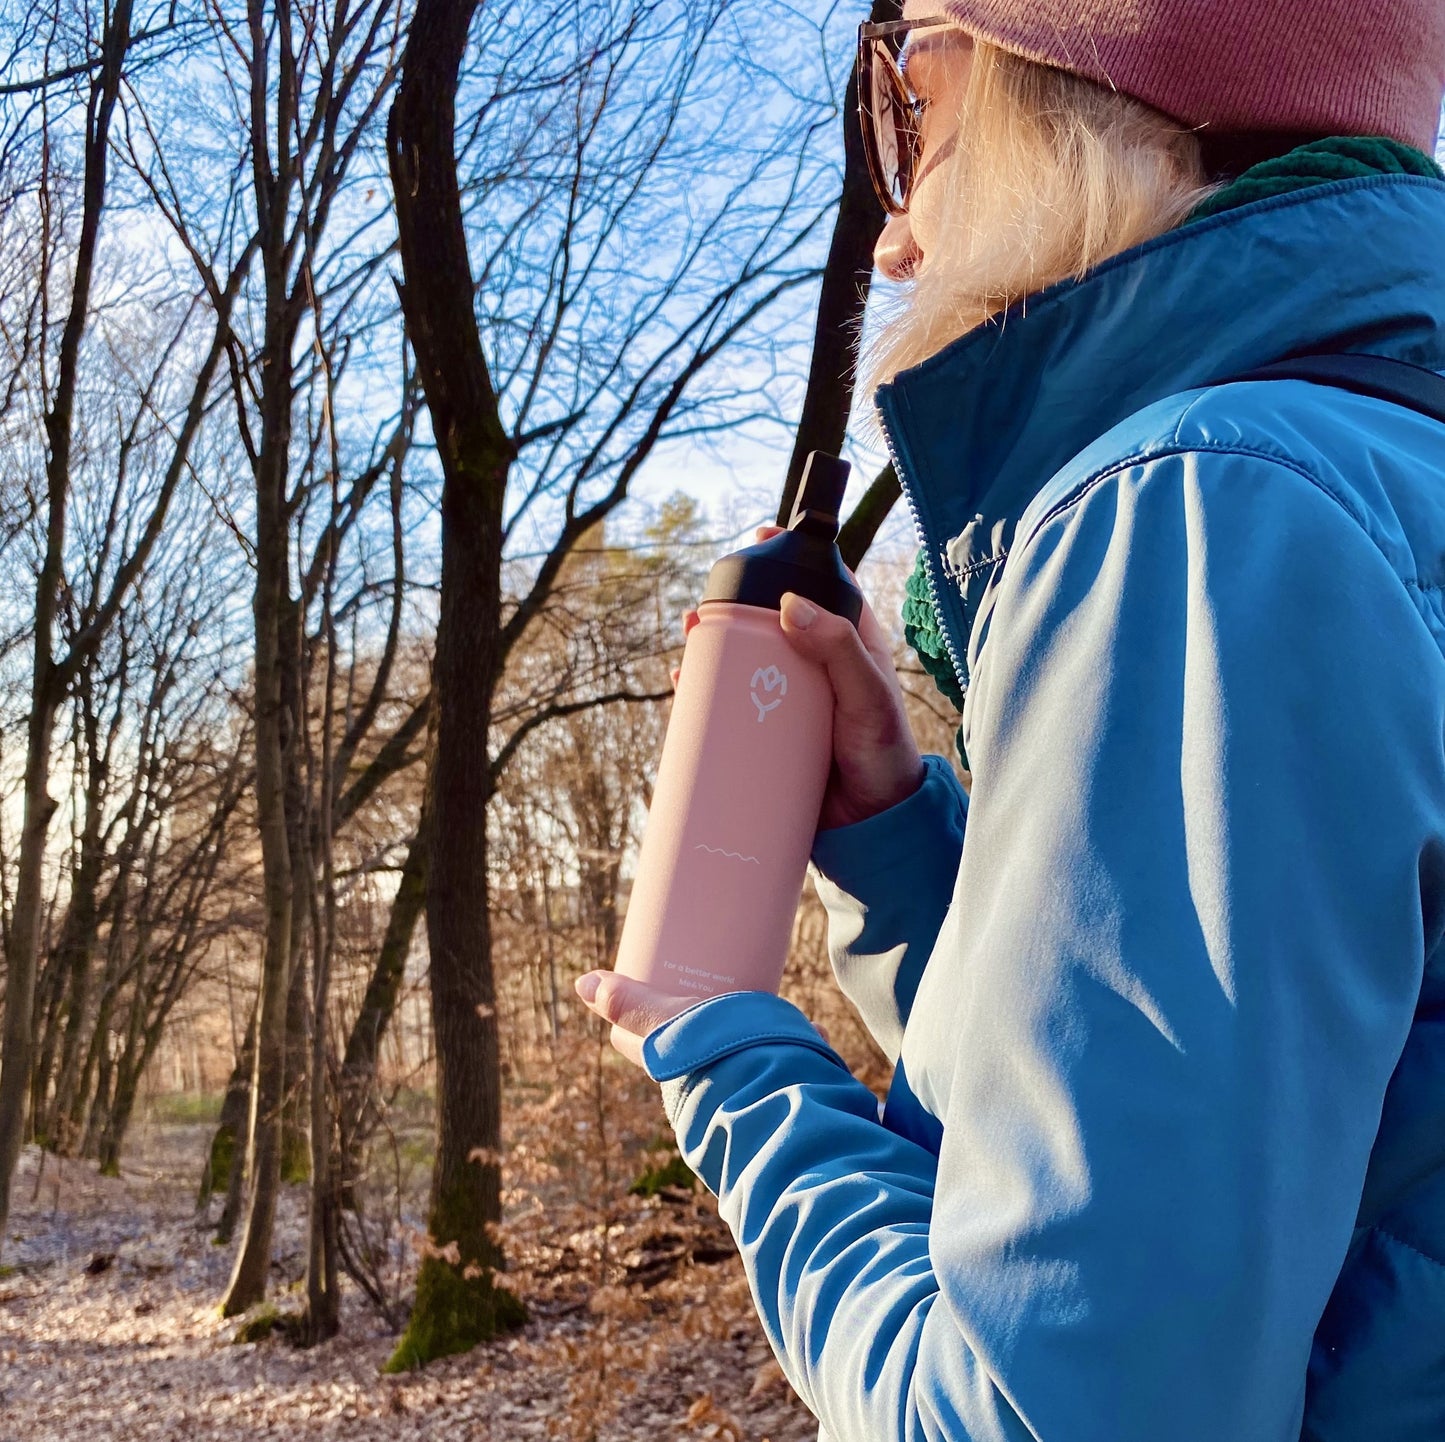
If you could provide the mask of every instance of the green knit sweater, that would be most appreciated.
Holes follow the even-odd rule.
[[[1215,192],[1189,216],[1186,224],[1269,197],[1337,180],[1374,175],[1406,174],[1445,179],[1445,172],[1425,153],[1386,138],[1341,137],[1314,141],[1252,167]],[[964,695],[949,658],[943,634],[931,597],[921,551],[907,582],[902,612],[906,640],[942,694],[960,710]],[[959,754],[967,768],[960,730],[957,740]]]

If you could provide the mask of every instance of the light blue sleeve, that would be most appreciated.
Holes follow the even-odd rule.
[[[1112,473],[1048,517],[1015,550],[996,599],[970,702],[974,784],[957,894],[922,982],[904,1043],[911,1076],[944,1122],[939,1157],[879,1124],[873,1099],[790,1004],[756,992],[710,999],[651,1034],[644,1051],[685,1156],[713,1190],[737,1240],[767,1335],[790,1380],[834,1442],[1223,1442],[1298,1442],[1311,1338],[1346,1253],[1386,1086],[1412,1021],[1428,930],[1420,884],[1445,836],[1445,688],[1441,656],[1406,588],[1355,519],[1299,471],[1255,455],[1182,452]]]
[[[857,823],[818,832],[812,853],[814,883],[828,917],[828,949],[836,980],[890,1061],[896,1061],[916,991],[952,897],[961,856],[968,798],[947,757],[926,754],[924,779],[914,794],[885,811]]]

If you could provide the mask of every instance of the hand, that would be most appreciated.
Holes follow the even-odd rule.
[[[611,1042],[615,1049],[635,1065],[642,1067],[642,1042],[648,1033],[704,998],[696,996],[679,997],[664,993],[643,983],[611,971],[589,972],[576,980],[575,989],[585,1004],[605,1021],[612,1023]]]
[[[783,597],[781,620],[784,636],[796,651],[826,669],[835,694],[832,765],[819,820],[820,830],[847,825],[883,811],[912,795],[922,783],[926,771],[906,716],[902,690],[885,633],[865,600],[857,629],[845,619],[790,593]],[[781,533],[782,527],[768,525],[757,528],[756,539],[762,541]],[[684,635],[698,622],[698,612],[692,609],[684,619]],[[679,674],[676,669],[672,673],[674,687]]]
[[[612,1025],[610,1040],[616,1050],[635,1065],[642,1067],[642,1043],[649,1032],[705,998],[696,995],[683,997],[670,995],[612,971],[594,971],[577,978],[574,985],[579,996],[594,1013]],[[815,1022],[815,1028],[826,1043],[831,1044],[828,1030]]]

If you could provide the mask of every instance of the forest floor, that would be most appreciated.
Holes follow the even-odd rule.
[[[210,1128],[171,1120],[140,1126],[120,1178],[100,1178],[92,1164],[25,1153],[18,1173],[0,1277],[0,1442],[334,1438],[365,1442],[573,1439],[577,1442],[709,1438],[732,1442],[799,1442],[816,1437],[816,1424],[780,1375],[754,1317],[740,1263],[707,1193],[674,1186],[649,1199],[627,1195],[626,1186],[662,1121],[655,1099],[612,1066],[598,1065],[591,1097],[605,1084],[610,1101],[588,1118],[586,1070],[515,1098],[508,1108],[507,1281],[527,1300],[533,1320],[514,1335],[408,1375],[382,1376],[396,1333],[355,1285],[343,1283],[341,1335],[321,1346],[299,1351],[277,1333],[262,1342],[235,1344],[236,1322],[217,1315],[232,1250],[213,1245],[214,1216],[195,1211],[194,1186]],[[401,1165],[410,1144],[404,1136],[391,1150],[398,1163],[384,1245],[397,1260],[396,1295],[403,1295],[414,1260],[428,1156]],[[272,1299],[285,1311],[299,1308],[305,1244],[306,1186],[285,1190],[276,1229]]]

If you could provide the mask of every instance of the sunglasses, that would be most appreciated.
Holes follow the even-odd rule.
[[[908,210],[921,147],[920,106],[908,87],[897,60],[907,37],[913,31],[952,25],[948,16],[937,16],[919,20],[866,23],[860,26],[857,68],[860,124],[866,160],[874,189],[887,214],[901,216]]]

